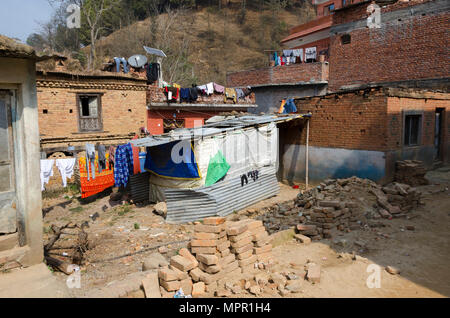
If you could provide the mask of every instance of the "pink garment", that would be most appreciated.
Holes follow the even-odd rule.
[[[214,91],[217,93],[223,94],[225,89],[225,87],[215,83],[213,83],[214,87]]]

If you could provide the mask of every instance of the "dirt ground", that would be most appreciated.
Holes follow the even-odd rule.
[[[450,297],[450,250],[449,246],[450,240],[450,166],[427,173],[427,177],[433,184],[419,187],[425,204],[410,212],[407,217],[379,221],[385,226],[355,231],[306,245],[290,240],[272,250],[276,261],[273,271],[301,275],[305,263],[309,260],[321,265],[321,283],[313,284],[302,280],[302,292],[290,294],[284,297]],[[112,205],[108,196],[83,206],[75,197],[64,195],[56,199],[44,199],[44,239],[50,238],[49,225],[64,225],[70,221],[80,224],[85,221],[89,221],[88,233],[91,247],[85,254],[86,263],[81,267],[82,289],[70,289],[73,297],[104,297],[121,295],[105,292],[115,288],[128,291],[128,297],[144,297],[143,291],[129,293],[139,284],[143,260],[161,246],[168,247],[167,257],[174,256],[179,248],[186,246],[193,233],[193,224],[171,225],[165,223],[163,217],[154,214],[152,205],[140,207],[135,205]],[[282,184],[280,196],[266,200],[246,209],[259,209],[272,204],[292,200],[300,190]],[[367,270],[369,264],[380,265],[380,288],[367,288],[366,281],[370,274]],[[58,246],[65,247],[73,245],[75,236],[64,235]],[[389,265],[400,269],[400,275],[391,275],[384,268]],[[54,272],[55,277],[64,281],[68,278],[64,273]],[[276,294],[263,294],[259,297],[282,297]],[[91,218],[96,212],[99,216],[95,221]],[[60,254],[69,249],[54,250]],[[359,255],[352,261],[351,253]],[[236,218],[236,214],[229,217]]]

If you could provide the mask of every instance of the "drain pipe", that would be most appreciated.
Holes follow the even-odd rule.
[[[309,123],[310,119],[308,118],[307,122],[306,139],[306,153],[305,172],[305,176],[306,190],[308,190],[309,176]]]

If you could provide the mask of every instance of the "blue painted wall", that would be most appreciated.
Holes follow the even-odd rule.
[[[353,176],[370,179],[374,181],[381,181],[385,175],[385,166],[386,162],[385,153],[377,151],[354,150],[335,148],[315,147],[309,146],[309,179],[311,183],[317,183],[329,178],[347,178]],[[305,182],[305,152],[306,146],[302,145],[294,145],[285,145],[282,159],[282,179],[292,182]]]

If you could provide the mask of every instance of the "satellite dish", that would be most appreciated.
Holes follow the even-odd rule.
[[[140,68],[144,66],[147,62],[147,57],[143,55],[133,55],[128,59],[128,63],[132,66],[136,68]]]
[[[149,54],[155,55],[163,57],[167,57],[165,53],[161,50],[147,47],[145,46],[143,46],[144,50]]]

